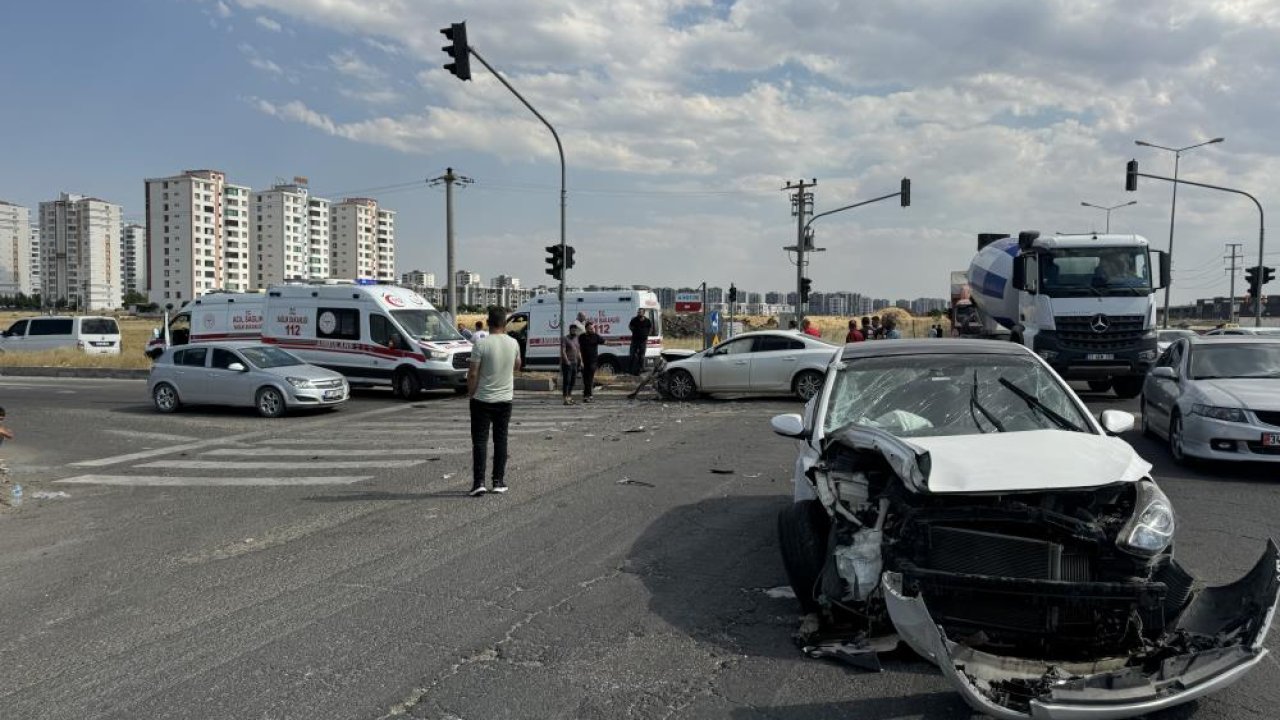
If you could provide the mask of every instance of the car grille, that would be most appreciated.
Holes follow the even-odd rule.
[[[1265,446],[1260,442],[1250,441],[1246,443],[1250,451],[1255,454],[1264,455],[1280,455],[1280,446]]]
[[[1090,563],[1087,555],[1064,550],[1063,545],[1046,541],[958,528],[934,526],[930,528],[930,546],[927,567],[948,572],[1032,579],[1086,581],[1090,579]]]
[[[1262,423],[1274,426],[1280,427],[1280,412],[1276,411],[1256,411],[1255,409],[1254,413]]]
[[[452,366],[456,369],[462,369],[467,368],[471,354],[470,352],[459,352],[452,356]]]
[[[1109,326],[1102,332],[1095,332],[1092,326],[1093,316],[1055,316],[1055,322],[1060,346],[1065,349],[1099,352],[1113,350],[1124,350],[1132,347],[1144,334],[1144,315],[1110,315],[1105,317]]]
[[[331,379],[329,380],[323,380],[313,381],[312,386],[318,389],[334,389],[342,387],[344,381],[341,379]]]

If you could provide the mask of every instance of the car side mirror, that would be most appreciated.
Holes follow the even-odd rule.
[[[1167,366],[1157,366],[1151,370],[1152,377],[1156,378],[1174,380],[1178,380],[1178,375],[1174,368]]]
[[[1110,435],[1118,435],[1133,429],[1135,425],[1135,418],[1133,414],[1125,411],[1110,409],[1103,411],[1100,415],[1099,420],[1105,431]]]
[[[159,339],[161,334],[160,328],[154,328],[151,334],[153,339]]]
[[[229,371],[238,372],[246,372],[247,370],[246,366],[241,363],[237,362],[233,362],[228,365],[227,368]]]
[[[795,413],[788,413],[774,416],[771,420],[771,427],[776,434],[786,437],[798,438],[802,438],[806,435],[803,421],[800,415]]]

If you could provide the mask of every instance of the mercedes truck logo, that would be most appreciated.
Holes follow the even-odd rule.
[[[1109,327],[1109,322],[1107,316],[1104,314],[1097,314],[1090,319],[1090,328],[1096,333],[1104,333]]]

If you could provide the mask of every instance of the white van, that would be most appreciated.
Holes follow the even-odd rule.
[[[89,354],[105,354],[118,355],[121,351],[121,331],[115,318],[104,316],[39,316],[17,320],[0,337],[0,350],[7,352],[42,351],[70,348],[77,349]]]
[[[596,330],[605,340],[599,351],[599,369],[607,373],[627,370],[631,334],[629,324],[641,309],[653,323],[645,354],[645,365],[650,366],[660,357],[662,350],[661,312],[656,294],[650,291],[608,291],[566,292],[565,323],[572,324],[581,313],[595,323]],[[556,294],[547,294],[531,298],[508,317],[508,332],[519,341],[525,367],[554,367],[559,363],[560,321],[560,304]]]
[[[460,394],[466,392],[466,377],[472,346],[440,312],[418,294],[398,286],[337,283],[305,285],[274,285],[265,293],[208,294],[185,305],[149,347],[149,354],[168,345],[230,340],[256,340],[286,349],[307,362],[341,372],[354,385],[389,385],[399,397],[413,398],[423,389],[451,389]]]

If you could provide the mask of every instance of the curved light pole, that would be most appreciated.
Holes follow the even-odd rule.
[[[1082,201],[1081,204],[1083,206],[1102,210],[1106,212],[1106,228],[1105,232],[1109,234],[1110,230],[1110,215],[1113,210],[1137,204],[1137,200],[1108,207],[1097,205]]]
[[[1184,152],[1207,145],[1224,142],[1224,137],[1218,137],[1213,139],[1180,148],[1174,148],[1138,140],[1134,141],[1136,145],[1168,151],[1174,153],[1175,159],[1173,178],[1168,255],[1168,260],[1172,268],[1173,253],[1174,223],[1175,219],[1178,182],[1177,183],[1180,155]],[[1168,329],[1171,283],[1165,288],[1164,299],[1164,309],[1163,328]]]

